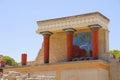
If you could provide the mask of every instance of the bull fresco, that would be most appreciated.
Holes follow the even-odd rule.
[[[74,58],[79,57],[90,57],[92,52],[92,43],[91,32],[82,32],[84,33],[79,33],[74,35],[73,42],[73,56]]]

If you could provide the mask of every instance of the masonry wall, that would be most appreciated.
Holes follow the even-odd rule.
[[[61,72],[61,80],[109,80],[108,71],[101,69],[90,69],[82,70],[78,69],[80,70],[65,70]]]
[[[109,53],[107,53],[102,56],[105,56],[101,59],[107,62],[109,64],[110,68],[110,80],[120,80],[120,64],[119,60],[113,57],[114,56]]]
[[[109,55],[109,59],[108,62],[109,60],[110,70],[110,74],[111,80],[120,80],[120,63],[118,59],[117,61],[114,57],[113,59],[113,55],[112,57],[109,53],[108,57]]]
[[[102,56],[102,55],[109,52],[109,32],[110,31],[106,30],[103,29],[99,31],[99,53],[100,55],[98,56]]]
[[[50,63],[61,62],[61,61],[65,61],[66,57],[66,37],[65,33],[61,32],[63,33],[56,33],[52,35],[51,34],[50,41],[50,55],[49,53],[50,57]],[[44,62],[43,63],[44,58],[43,60],[44,56],[43,48],[44,48],[42,45],[41,51],[38,53],[38,56],[36,60],[36,64],[37,63],[43,64]]]
[[[50,40],[50,55],[49,53],[50,57],[50,63],[65,62],[66,60],[67,55],[66,48],[66,43],[67,45],[66,40],[66,33],[64,32],[56,32],[58,33],[53,33],[55,34],[51,35]],[[109,38],[108,40],[108,34],[109,34],[108,30],[101,29],[100,31],[99,29],[99,56],[104,56],[102,54],[109,52],[109,40],[108,42]],[[44,47],[42,45],[42,48],[41,48],[35,61],[35,64],[41,64],[45,63],[42,61],[44,61],[43,57],[44,59],[44,52],[43,51]],[[89,32],[92,30],[87,29],[83,29],[79,30],[79,29],[74,33],[76,34],[82,32]]]
[[[57,78],[54,80],[109,80],[109,65],[104,62],[105,61],[99,60],[92,60],[88,61],[84,61],[68,62],[56,64],[45,64],[41,65],[27,66],[12,67],[8,68],[4,68],[4,72],[13,71],[23,73],[24,75],[30,73],[30,77],[35,77],[44,76],[42,75],[47,76],[54,76]]]

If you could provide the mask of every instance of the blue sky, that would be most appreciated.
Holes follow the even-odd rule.
[[[110,33],[110,50],[115,49],[119,49],[120,51],[120,36],[119,38],[120,30],[120,20],[119,22],[120,16],[120,0],[0,0],[0,54],[9,56],[13,58],[17,61],[20,62],[21,60],[21,54],[23,53],[27,53],[28,55],[28,61],[32,61],[35,60],[36,57],[38,52],[41,47],[42,43],[43,40],[41,35],[38,35],[34,32],[36,31],[38,26],[37,25],[36,21],[49,19],[62,17],[76,15],[87,13],[94,12],[98,11],[110,19],[109,27]]]

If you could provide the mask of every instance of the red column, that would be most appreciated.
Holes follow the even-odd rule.
[[[41,32],[41,33],[44,37],[44,46],[43,44],[44,48],[44,63],[49,63],[49,40],[50,36],[52,33],[48,31],[44,31],[46,32]]]
[[[5,61],[0,61],[0,67],[5,67],[6,63]]]
[[[94,58],[98,58],[98,30],[92,30],[92,45],[93,51],[92,55]]]
[[[89,26],[92,31],[92,47],[93,51],[92,52],[92,56],[94,59],[98,59],[99,55],[99,51],[98,46],[99,48],[98,43],[99,45],[98,40],[99,37],[98,36],[99,29],[102,27],[100,25],[96,24],[95,25],[91,25]]]
[[[27,54],[22,54],[22,65],[27,65]]]
[[[67,43],[67,61],[72,61],[73,55],[73,37],[74,31],[77,31],[75,29],[71,28],[67,28],[63,30],[66,31]]]
[[[45,35],[44,38],[44,63],[49,63],[49,35]]]

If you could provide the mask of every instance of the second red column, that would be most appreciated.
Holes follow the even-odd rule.
[[[67,61],[72,61],[73,55],[73,37],[74,31],[77,31],[75,29],[71,28],[67,28],[63,30],[66,32],[67,45]]]

